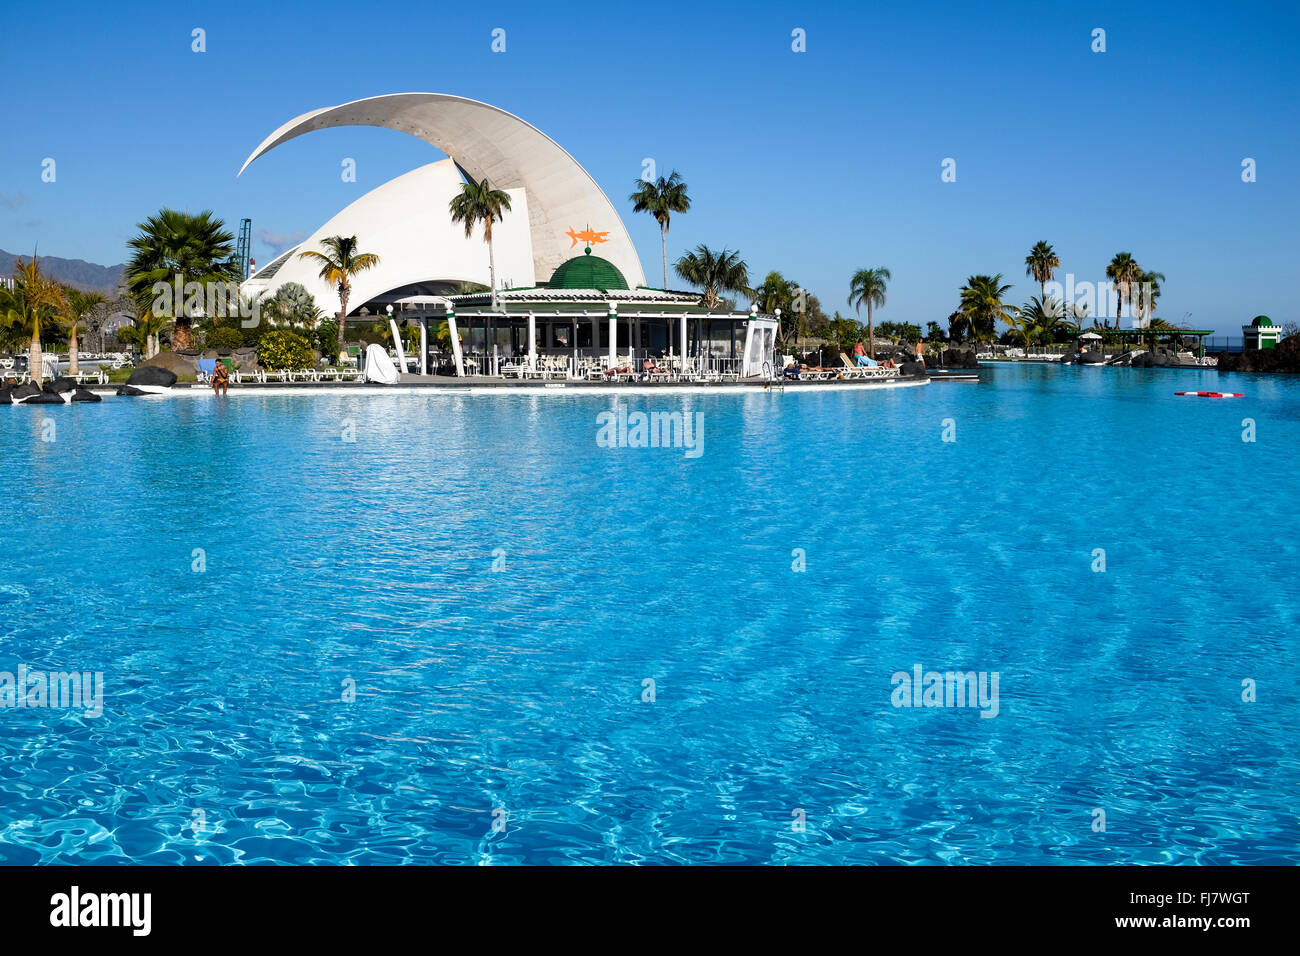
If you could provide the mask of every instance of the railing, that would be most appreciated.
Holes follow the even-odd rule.
[[[571,350],[538,351],[534,365],[530,367],[527,353],[509,355],[500,351],[495,355],[481,351],[465,352],[463,356],[466,375],[491,375],[494,367],[503,377],[593,379],[596,371],[603,372],[610,364],[607,350],[580,349],[576,357]],[[657,369],[671,369],[672,376],[710,380],[739,380],[744,358],[725,355],[696,355],[686,357],[686,371],[682,372],[682,356],[673,354],[661,354],[653,350],[620,348],[616,354],[614,367],[631,371],[616,373],[623,376],[643,377],[645,373],[644,363],[648,361]],[[650,377],[664,377],[664,373],[651,373]]]
[[[1208,337],[1204,340],[1206,352],[1240,352],[1244,350],[1244,337],[1222,336],[1224,337]]]

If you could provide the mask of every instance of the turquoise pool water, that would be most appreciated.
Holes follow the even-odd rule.
[[[0,409],[7,538],[0,588],[0,670],[103,672],[103,714],[67,707],[0,707],[0,861],[11,863],[675,863],[1298,863],[1299,541],[1300,380],[1197,372],[1028,366],[985,369],[983,386],[936,385],[903,391],[624,396],[628,410],[701,413],[703,450],[599,446],[597,414],[615,407],[610,396],[238,395]],[[997,707],[895,707],[895,674],[929,670],[998,673]],[[1236,401],[1174,398],[1176,388],[1245,391]]]

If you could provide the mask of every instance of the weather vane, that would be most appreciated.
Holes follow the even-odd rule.
[[[570,227],[565,234],[571,238],[571,248],[577,245],[580,240],[589,244],[603,243],[607,241],[608,231],[600,232],[594,232],[588,224],[586,229],[582,231],[576,232]]]

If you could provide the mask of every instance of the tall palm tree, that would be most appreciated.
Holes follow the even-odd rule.
[[[463,185],[460,193],[449,202],[452,223],[459,222],[464,224],[466,238],[471,237],[474,227],[482,222],[484,230],[484,239],[489,249],[489,272],[492,310],[497,310],[497,284],[495,280],[495,270],[492,231],[494,223],[500,221],[511,208],[510,196],[504,191],[492,189],[487,179],[477,183],[470,181]]]
[[[14,336],[28,345],[29,369],[32,381],[40,384],[43,380],[41,337],[46,327],[56,324],[66,307],[63,291],[59,284],[41,273],[35,253],[30,261],[19,259],[14,264],[14,282],[12,288],[0,289],[0,321]]]
[[[886,302],[887,283],[892,279],[889,269],[881,268],[860,269],[853,274],[848,302],[860,316],[861,306],[866,304],[868,312],[868,322],[869,354],[874,358],[875,347],[874,336],[873,307],[883,307]]]
[[[725,293],[748,296],[750,292],[747,265],[740,257],[739,252],[725,249],[715,252],[701,243],[692,251],[679,258],[674,266],[676,274],[685,281],[702,289],[701,305],[712,310],[720,304],[720,296]]]
[[[1011,284],[1001,285],[1002,273],[993,276],[983,275],[970,276],[960,292],[962,313],[966,316],[975,343],[996,338],[996,321],[1001,320],[1010,324],[1010,317],[1014,315],[1013,309],[1002,302],[1002,298],[1010,288]]]
[[[1139,291],[1138,300],[1138,306],[1140,325],[1145,326],[1150,325],[1150,319],[1154,312],[1156,302],[1161,293],[1161,284],[1166,278],[1163,274],[1157,271],[1147,271],[1143,270],[1138,280]]]
[[[1032,248],[1025,260],[1026,268],[1026,275],[1031,276],[1040,283],[1040,302],[1046,299],[1045,284],[1053,278],[1054,270],[1060,266],[1060,260],[1051,245],[1044,241],[1038,241]]]
[[[638,179],[636,191],[629,196],[634,212],[648,212],[654,216],[661,229],[661,243],[663,259],[664,289],[668,283],[668,265],[666,251],[666,243],[671,213],[687,213],[692,205],[687,190],[687,186],[675,169],[667,179],[661,176],[654,182]]]
[[[344,329],[352,286],[351,281],[353,276],[379,265],[380,260],[377,254],[359,252],[356,235],[348,237],[336,236],[322,238],[321,243],[325,248],[325,252],[310,250],[299,253],[299,258],[319,264],[319,278],[337,289],[340,301],[340,310],[338,323],[336,355],[342,353],[344,348]]]
[[[79,375],[78,336],[79,325],[95,307],[107,302],[106,297],[98,292],[86,292],[70,287],[65,287],[64,299],[66,307],[62,316],[69,330],[69,374],[73,376]]]
[[[1129,252],[1120,252],[1114,256],[1111,262],[1106,269],[1106,275],[1115,285],[1119,300],[1119,309],[1121,313],[1125,302],[1132,303],[1135,288],[1143,271]],[[1119,315],[1116,314],[1116,328],[1119,328]]]
[[[206,286],[212,283],[236,281],[242,277],[234,260],[234,236],[210,210],[194,215],[165,207],[137,226],[141,233],[127,243],[133,254],[126,268],[126,278],[131,295],[135,298],[157,299],[152,290],[158,281],[170,285],[177,281],[184,285],[194,282]],[[172,303],[170,310],[158,305],[163,314],[175,320],[173,346],[178,349],[190,349],[194,345],[191,310],[185,300]]]

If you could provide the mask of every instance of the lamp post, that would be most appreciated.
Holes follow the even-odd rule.
[[[398,327],[393,315],[394,311],[393,307],[390,303],[385,309],[387,315],[390,330],[394,343],[394,347],[398,360],[399,372],[404,373],[407,371],[406,366],[404,350]]]
[[[757,362],[760,371],[764,360],[761,355],[761,338],[756,348],[754,344],[754,339],[757,334],[755,323],[758,313],[757,304],[752,302],[746,326],[743,350],[741,360],[740,373],[744,378],[754,373],[754,366]],[[760,356],[753,356],[752,351],[760,351]],[[733,326],[733,341],[734,339],[734,324]]]

